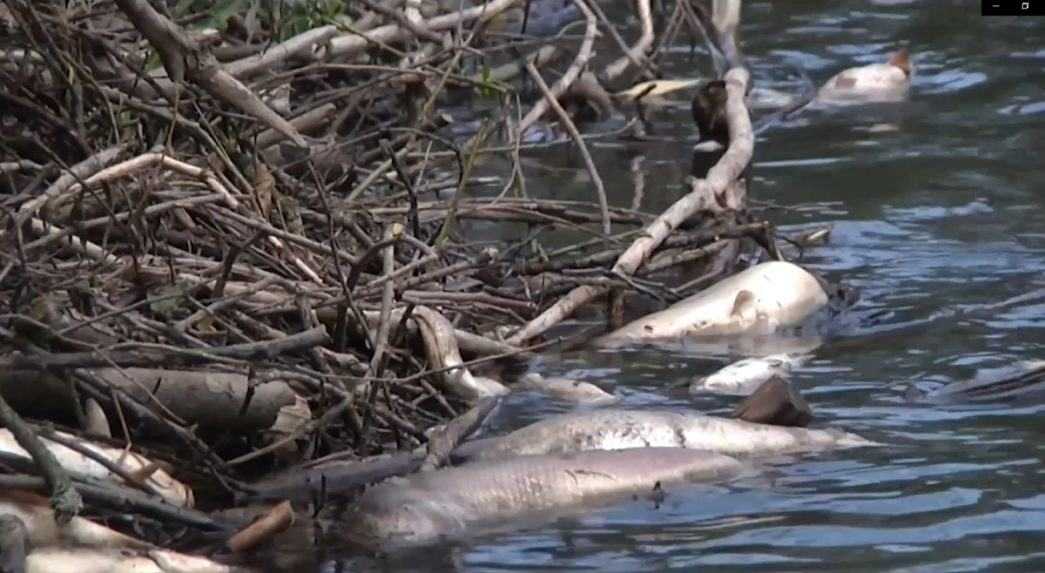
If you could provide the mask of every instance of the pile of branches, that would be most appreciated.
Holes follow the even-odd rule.
[[[281,465],[348,451],[361,456],[428,443],[430,428],[457,416],[476,401],[507,392],[508,382],[478,375],[483,365],[521,357],[555,342],[544,333],[599,297],[609,299],[616,323],[626,292],[671,302],[699,290],[730,269],[744,237],[772,246],[772,227],[745,215],[744,174],[754,143],[743,99],[749,81],[732,38],[734,23],[696,2],[679,2],[657,33],[648,0],[634,2],[639,34],[629,45],[596,2],[554,0],[294,2],[219,2],[231,15],[204,2],[183,1],[174,6],[143,0],[52,2],[5,0],[0,15],[0,197],[4,210],[0,278],[4,313],[0,321],[0,420],[43,467],[31,444],[43,427],[22,422],[21,416],[60,423],[116,445],[149,444],[157,460],[171,460],[219,501],[248,489],[241,481]],[[731,140],[720,160],[681,200],[659,216],[610,206],[568,102],[578,100],[626,111],[653,88],[610,90],[657,77],[656,55],[685,26],[706,34],[716,51],[729,96],[723,110]],[[546,120],[556,122],[566,137],[550,145],[575,145],[592,175],[592,202],[530,198],[519,160],[533,127]],[[531,231],[518,242],[468,237],[464,219],[525,222]],[[63,482],[52,467],[36,482],[0,457],[6,480],[56,495]],[[557,251],[540,247],[540,233],[551,228],[581,229],[593,238]],[[473,99],[490,107],[471,130],[461,130],[444,110]],[[507,158],[511,168],[495,194],[474,167],[490,156]],[[663,282],[664,271],[696,262],[705,263],[701,277],[675,287]],[[596,68],[592,57],[598,36],[614,57]]]

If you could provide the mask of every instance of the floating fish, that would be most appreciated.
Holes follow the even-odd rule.
[[[981,401],[1012,399],[1034,395],[1045,396],[1045,361],[1032,360],[1019,362],[1007,367],[981,370],[974,379],[949,384],[927,394],[925,398],[931,401],[942,402]]]
[[[590,383],[561,377],[552,377],[546,378],[535,372],[522,377],[518,386],[527,389],[538,390],[556,398],[587,405],[610,405],[618,402],[619,398]]]
[[[890,56],[886,63],[880,63],[847,69],[830,78],[819,90],[816,99],[821,102],[841,104],[902,101],[906,96],[909,90],[913,70],[907,49],[904,48]]]
[[[774,426],[699,414],[686,414],[670,411],[627,410],[614,408],[565,414],[544,419],[501,437],[482,440],[461,446],[454,454],[458,459],[501,459],[519,455],[563,453],[591,450],[612,450],[645,447],[679,447],[740,456],[770,455],[876,445],[862,437],[835,429],[820,430]]]
[[[710,375],[696,378],[690,385],[690,394],[709,393],[742,396],[749,396],[764,383],[774,377],[788,378],[792,370],[800,366],[809,360],[811,356],[783,353],[763,357],[747,358],[728,365]]]
[[[829,298],[818,279],[797,265],[788,262],[772,261],[753,266],[667,308],[634,321],[600,339],[599,343],[605,346],[617,346],[629,343],[686,337],[765,335],[790,327],[797,327],[828,306]]]
[[[509,459],[481,462],[388,480],[367,490],[345,517],[346,535],[350,541],[366,547],[385,550],[429,544],[443,540],[459,538],[479,532],[519,526],[520,522],[603,505],[641,494],[655,493],[657,486],[687,481],[716,481],[733,477],[742,472],[743,464],[729,456],[678,448],[641,448],[617,451],[596,451],[567,454],[513,457]]]

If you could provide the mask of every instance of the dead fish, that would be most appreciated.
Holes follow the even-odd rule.
[[[0,570],[4,573],[23,573],[25,569],[25,559],[31,548],[29,540],[29,532],[26,526],[18,516],[7,514],[0,514]]]
[[[742,471],[743,465],[733,457],[678,448],[641,448],[613,452],[603,451],[550,455],[513,457],[509,459],[474,463],[389,480],[367,490],[345,517],[346,535],[351,542],[370,548],[385,550],[429,544],[442,540],[460,538],[474,533],[511,527],[530,519],[600,506],[652,491],[658,481],[664,484],[688,481],[716,481],[733,477]]]
[[[927,394],[925,398],[931,401],[942,402],[980,401],[1012,399],[1036,394],[1045,397],[1045,361],[1032,360],[1019,362],[1011,366],[981,370],[974,379],[949,384]]]
[[[788,107],[795,104],[798,99],[797,95],[771,88],[761,87],[756,86],[751,88],[746,98],[746,103],[749,110],[754,111],[774,110]]]
[[[684,337],[761,335],[773,333],[783,328],[798,326],[828,306],[828,295],[817,278],[797,265],[780,261],[772,261],[753,266],[667,308],[634,321],[600,339],[598,343],[605,346],[617,346],[628,343]]]
[[[617,403],[619,398],[590,383],[561,377],[551,377],[547,378],[535,373],[529,373],[520,380],[519,387],[538,390],[553,397],[582,404],[599,406]]]
[[[747,358],[728,365],[710,375],[696,378],[690,386],[690,394],[709,393],[742,396],[749,396],[763,384],[774,377],[788,378],[791,371],[808,361],[810,356],[783,353],[762,357]]]
[[[229,573],[248,572],[252,569],[222,564],[204,557],[188,555],[162,549],[153,549],[136,551],[98,548],[58,547],[48,547],[35,550],[26,557],[26,573],[89,573],[94,572],[117,573]]]
[[[564,453],[591,450],[613,450],[646,447],[678,447],[741,456],[770,455],[876,445],[862,437],[835,429],[817,429],[788,428],[698,414],[686,414],[670,411],[654,411],[606,409],[565,414],[547,418],[498,438],[483,440],[481,444],[460,448],[455,454],[468,459],[500,459],[520,455]]]
[[[880,63],[847,69],[830,78],[818,91],[817,100],[821,102],[840,104],[901,101],[905,98],[909,90],[913,70],[907,49],[903,48],[890,56],[886,63]]]
[[[115,480],[119,477],[95,458],[107,460],[129,472],[143,472],[152,467],[143,481],[153,488],[164,501],[176,507],[194,507],[194,493],[190,487],[176,479],[166,470],[156,467],[154,461],[135,452],[100,444],[61,432],[54,432],[55,439],[71,442],[76,446],[90,453],[85,454],[43,436],[41,441],[63,468],[100,480]],[[0,429],[0,458],[7,456],[16,459],[31,460],[30,454],[23,449],[9,429]]]

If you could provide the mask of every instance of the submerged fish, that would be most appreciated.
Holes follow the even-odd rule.
[[[925,398],[931,401],[943,402],[982,401],[1010,399],[1032,395],[1045,396],[1045,361],[1022,361],[1007,367],[981,370],[974,379],[949,384],[927,394]]]
[[[597,406],[614,404],[618,402],[619,398],[590,383],[561,377],[552,377],[546,378],[534,372],[523,377],[520,381],[519,386],[525,389],[532,389],[540,391],[556,398],[574,402],[581,404]]]
[[[500,459],[514,456],[573,452],[591,450],[611,450],[646,447],[678,447],[734,455],[767,455],[877,445],[857,435],[834,429],[821,430],[773,426],[698,414],[686,414],[670,411],[657,411],[606,409],[596,411],[571,413],[550,417],[502,436],[459,447],[454,455],[468,459]]]
[[[632,342],[677,338],[684,336],[730,336],[770,334],[784,328],[799,326],[828,306],[829,297],[818,279],[797,265],[788,262],[772,261],[753,266],[667,308],[634,321],[600,339],[599,343],[606,346],[614,346]]]
[[[908,93],[911,81],[912,68],[907,49],[904,48],[890,56],[886,63],[880,63],[847,69],[830,78],[818,91],[816,101],[838,104],[902,101]]]
[[[615,452],[602,451],[568,454],[514,457],[510,459],[476,463],[388,480],[367,490],[345,518],[348,540],[369,548],[390,549],[428,544],[445,539],[460,538],[480,531],[519,526],[520,521],[602,505],[634,495],[654,492],[657,485],[688,481],[713,481],[734,477],[744,466],[736,459],[723,455],[677,448],[642,448]]]
[[[800,366],[810,359],[808,355],[782,353],[763,357],[746,358],[728,365],[710,375],[696,378],[690,385],[691,394],[708,393],[743,396],[749,396],[764,383],[774,377],[788,378],[793,369]]]

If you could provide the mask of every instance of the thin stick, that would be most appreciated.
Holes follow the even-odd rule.
[[[749,115],[744,103],[744,97],[750,76],[745,68],[733,68],[726,74],[727,90],[726,116],[730,131],[730,145],[726,152],[704,180],[694,180],[691,184],[691,191],[658,217],[618,260],[612,271],[615,275],[630,276],[645,262],[656,248],[684,221],[702,209],[720,211],[726,208],[738,208],[736,194],[727,192],[749,163],[753,152],[754,138]],[[606,292],[606,287],[583,285],[574,289],[508,339],[509,344],[519,345],[559,323],[585,304]]]
[[[593,183],[599,203],[602,219],[602,229],[604,234],[608,236],[612,234],[612,230],[607,197],[602,179],[587,148],[577,128],[568,115],[556,99],[532,62],[527,61],[526,66],[527,71],[551,107],[572,137],[578,148]]]
[[[16,441],[31,457],[45,480],[51,496],[51,504],[55,514],[55,519],[60,526],[66,524],[83,509],[83,501],[79,493],[72,483],[69,476],[53,454],[14,410],[0,396],[0,424],[10,430]]]
[[[550,99],[556,99],[566,91],[580,75],[591,57],[593,46],[597,31],[597,20],[592,12],[582,0],[574,0],[574,2],[585,16],[587,21],[585,35],[577,54],[571,65],[550,90],[554,97],[539,99],[519,123],[515,131],[517,137],[521,137],[532,124],[538,120],[548,111]]]

